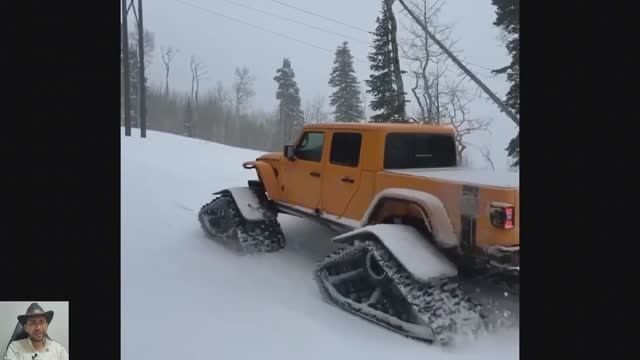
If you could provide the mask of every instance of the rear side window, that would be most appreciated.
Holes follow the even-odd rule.
[[[456,167],[456,151],[455,142],[453,136],[445,134],[426,134],[404,133],[391,133],[386,136],[385,151],[384,168],[389,169],[424,168]]]
[[[330,158],[330,162],[335,165],[357,167],[359,163],[359,159],[362,139],[362,135],[359,133],[333,133],[332,140]]]
[[[302,137],[300,141],[296,147],[294,152],[294,156],[302,160],[312,161],[319,162],[321,161],[324,138],[324,133],[320,132],[305,132]]]

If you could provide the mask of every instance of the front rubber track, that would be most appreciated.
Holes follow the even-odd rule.
[[[249,221],[243,217],[235,201],[229,192],[223,192],[219,196],[203,206],[199,212],[198,217],[202,229],[208,237],[236,251],[244,253],[275,252],[285,247],[285,238],[277,219],[269,219],[254,221]]]

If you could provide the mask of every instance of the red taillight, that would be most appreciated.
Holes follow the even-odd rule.
[[[507,204],[497,204],[495,203],[491,205],[490,219],[492,224],[496,227],[506,229],[510,229],[514,227],[514,206]]]
[[[508,207],[504,209],[506,217],[506,218],[504,226],[505,229],[513,228],[513,214],[514,208],[512,207]]]

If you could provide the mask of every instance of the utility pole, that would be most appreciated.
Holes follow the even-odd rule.
[[[122,0],[122,25],[121,29],[122,33],[122,49],[123,73],[124,111],[125,136],[131,136],[131,131],[130,96],[129,92],[130,88],[130,81],[128,49],[128,41],[127,18],[128,9],[127,8],[127,0]]]
[[[142,0],[138,0],[138,24],[139,66],[140,71],[139,78],[139,101],[140,133],[142,138],[146,138],[146,97],[145,74],[144,51],[144,34],[143,19]]]
[[[513,122],[519,127],[519,119],[490,89],[479,79],[461,62],[428,30],[426,26],[408,7],[403,0],[398,0],[404,8],[414,20],[425,32],[433,42],[437,44],[452,60],[457,65],[462,69],[464,73],[468,76],[492,99],[506,115],[510,117]]]
[[[389,14],[391,26],[391,40],[393,68],[394,77],[396,81],[397,95],[397,100],[400,107],[400,112],[398,115],[402,121],[406,121],[406,105],[402,74],[400,67],[398,52],[398,46],[396,37],[397,27],[396,19],[392,8],[394,0],[385,0],[385,5]]]

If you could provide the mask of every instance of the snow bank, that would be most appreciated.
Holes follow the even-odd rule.
[[[312,266],[332,250],[329,238],[337,234],[314,223],[284,215],[280,217],[288,247],[279,253],[250,256],[236,256],[208,239],[200,230],[196,215],[201,205],[210,200],[213,192],[225,188],[245,185],[248,179],[256,179],[255,170],[242,169],[242,161],[255,159],[261,153],[148,130],[146,140],[134,129],[131,137],[122,136],[121,162],[122,178],[121,257],[122,309],[122,358],[126,360],[143,359],[365,359],[369,360],[394,358],[409,359],[518,359],[518,332],[512,331],[486,337],[464,347],[446,350],[408,339],[349,314],[323,301],[312,278]]]

